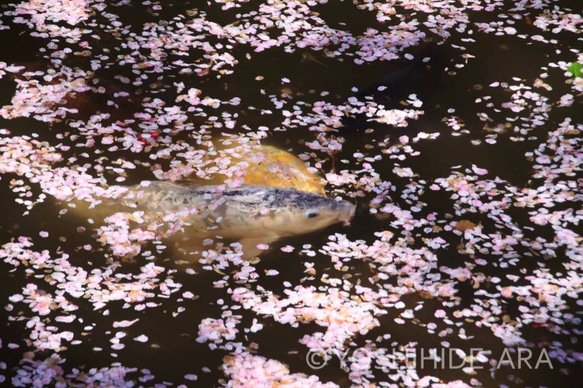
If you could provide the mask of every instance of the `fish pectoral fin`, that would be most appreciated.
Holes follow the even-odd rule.
[[[253,257],[262,255],[260,254],[266,250],[261,247],[257,247],[261,245],[259,244],[264,244],[268,245],[277,240],[277,237],[247,237],[249,238],[244,238],[239,241],[242,247],[243,255],[243,259],[247,260]]]

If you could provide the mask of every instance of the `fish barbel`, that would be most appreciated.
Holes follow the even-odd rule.
[[[196,186],[157,181],[150,181],[131,187],[122,198],[122,203],[128,207],[143,211],[147,215],[177,214],[190,225],[189,234],[195,234],[199,237],[210,236],[219,236],[225,238],[264,238],[273,239],[316,231],[339,222],[347,224],[354,215],[356,205],[344,200],[337,201],[320,195],[298,191],[293,189],[254,185],[246,185],[236,188],[221,186]]]

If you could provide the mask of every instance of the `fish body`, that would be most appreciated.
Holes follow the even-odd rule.
[[[289,188],[305,192],[312,192],[317,194],[324,195],[325,181],[316,174],[312,173],[298,157],[289,152],[270,145],[240,143],[237,138],[231,139],[226,137],[222,139],[229,144],[219,144],[214,146],[220,159],[229,159],[231,166],[240,165],[244,166],[239,173],[244,185],[260,185],[279,188]],[[185,179],[194,184],[211,185],[225,184],[231,178],[220,173],[215,173],[200,180],[195,173]],[[211,166],[216,166],[213,161],[214,155],[212,158],[207,154]]]
[[[212,237],[217,236],[234,239],[247,238],[264,238],[272,239],[316,231],[339,222],[348,223],[354,214],[355,205],[347,201],[337,201],[317,194],[298,191],[293,189],[256,185],[246,185],[236,188],[221,186],[201,186],[183,185],[166,182],[147,182],[147,183],[131,187],[122,199],[122,203],[127,207],[143,211],[150,218],[157,216],[165,217],[169,214],[175,214],[190,225],[191,233],[199,237]]]

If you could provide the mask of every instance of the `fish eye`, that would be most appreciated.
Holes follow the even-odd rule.
[[[305,215],[306,215],[307,218],[313,218],[318,216],[318,212],[314,210],[308,210]]]

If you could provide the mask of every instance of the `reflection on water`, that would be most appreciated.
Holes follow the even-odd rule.
[[[581,15],[566,2],[531,3],[427,2],[221,1],[172,4],[163,1],[20,1],[0,6],[0,168],[0,197],[5,205],[0,228],[3,280],[0,349],[0,381],[14,385],[123,385],[248,386],[294,384],[301,386],[387,386],[564,385],[581,372],[580,320],[581,262],[581,121],[582,79],[572,64],[583,61],[577,48]],[[202,206],[187,185],[225,185],[203,202],[223,213],[190,214]],[[148,187],[137,208],[125,209],[119,196],[142,181],[160,181]],[[266,185],[263,193],[286,192],[284,203],[251,194],[239,185]],[[531,363],[518,365],[518,356],[531,352]],[[359,207],[349,227],[335,222],[350,219],[355,208]],[[199,266],[187,259],[194,250]],[[331,214],[321,223],[322,208]]]

